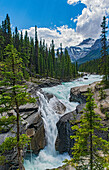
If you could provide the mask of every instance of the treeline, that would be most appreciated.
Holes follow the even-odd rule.
[[[77,68],[76,64],[72,64],[70,58],[66,49],[65,49],[64,53],[62,49],[62,45],[61,43],[60,49],[57,50],[57,52],[55,52],[55,47],[53,39],[49,48],[47,45],[46,43],[45,45],[45,40],[38,42],[37,33],[37,28],[35,25],[35,43],[33,38],[29,38],[27,31],[26,31],[24,36],[22,32],[22,30],[20,34],[17,27],[15,27],[15,32],[12,33],[9,15],[7,13],[6,18],[2,23],[0,27],[0,61],[3,62],[6,57],[5,53],[5,49],[8,44],[13,44],[14,46],[17,50],[19,54],[23,61],[23,67],[22,69],[24,77],[28,80],[29,76],[40,77],[40,76],[47,77],[52,77],[65,80],[65,79],[69,80],[70,78],[77,77]]]
[[[101,74],[101,71],[103,67],[101,66],[102,60],[102,58],[98,59],[95,59],[82,64],[78,67],[78,70],[81,72],[88,72],[94,74],[92,73]],[[106,61],[107,66],[107,70],[109,70],[109,55],[107,55],[107,63]],[[109,74],[109,71],[108,72]]]
[[[82,72],[86,72],[93,73],[100,74],[100,66],[99,68],[100,63],[100,59],[95,59],[90,61],[89,61],[80,65],[79,67],[79,71]]]

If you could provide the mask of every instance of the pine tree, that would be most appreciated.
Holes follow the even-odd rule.
[[[3,53],[4,45],[4,41],[3,32],[1,26],[0,27],[0,61],[3,61]]]
[[[6,22],[7,26],[6,24],[7,32],[7,44],[11,44],[12,42],[12,41],[11,37],[12,39],[11,30],[10,18],[8,14],[6,16]]]
[[[51,53],[53,61],[53,65],[55,69],[55,56],[54,45],[54,41],[52,39],[51,49]]]
[[[3,34],[5,41],[5,46],[7,46],[7,45],[12,43],[12,39],[11,30],[10,18],[8,14],[7,13],[6,18],[3,22],[2,20],[2,28]]]
[[[93,94],[89,88],[89,90],[87,99],[86,108],[84,109],[84,113],[80,120],[80,123],[74,123],[77,125],[72,126],[72,129],[75,133],[75,135],[71,136],[71,139],[75,139],[75,141],[74,145],[72,149],[72,153],[73,157],[70,161],[66,161],[73,166],[77,169],[81,169],[100,170],[104,170],[104,168],[109,166],[109,164],[106,159],[109,155],[109,142],[99,137],[95,134],[95,130],[100,131],[106,131],[107,129],[108,128],[103,128],[103,125],[102,125],[100,116],[95,113],[94,108],[96,108],[96,106],[93,98]]]
[[[18,51],[19,51],[19,47],[20,43],[19,39],[19,35],[17,27],[15,27],[15,34],[14,41],[14,45],[17,50]]]
[[[32,74],[34,71],[34,42],[33,38],[31,38],[30,47],[30,58],[29,65],[31,76],[32,79]]]
[[[45,51],[46,55],[45,53],[45,59],[46,71],[46,77],[48,77],[48,52],[47,43],[46,46],[46,53]]]
[[[18,156],[19,168],[20,170],[22,169],[22,165],[20,149],[21,147],[20,145],[21,139],[25,141],[26,144],[25,137],[27,141],[27,137],[22,135],[20,135],[20,125],[19,127],[20,120],[20,116],[19,109],[20,105],[23,105],[27,103],[34,102],[35,100],[31,98],[30,93],[29,95],[26,91],[26,86],[22,85],[20,85],[23,78],[22,69],[22,60],[18,54],[17,50],[15,49],[13,45],[9,45],[9,43],[7,47],[6,45],[5,54],[8,57],[6,57],[4,66],[2,71],[1,74],[3,78],[3,79],[0,83],[0,85],[5,87],[0,96],[0,113],[9,112],[10,110],[14,110],[16,113],[17,129],[17,133],[15,138],[9,137],[11,138],[6,139],[2,145],[0,147],[0,151],[4,152],[4,148],[6,148],[6,150],[11,148],[17,144]],[[7,139],[9,144],[8,145],[8,149],[7,146]],[[15,142],[9,142],[10,140]],[[9,146],[10,143],[10,148]]]
[[[65,55],[66,69],[66,79],[70,80],[69,79],[71,78],[72,74],[72,68],[70,56],[69,57],[68,52],[66,48],[65,51]]]
[[[101,66],[100,64],[101,69],[99,70],[101,70],[101,74],[105,75],[104,79],[105,79],[106,82],[109,81],[109,74],[108,69],[109,71],[108,66],[109,68],[108,62],[109,58],[108,60],[107,44],[107,37],[106,39],[107,27],[108,29],[106,22],[106,18],[104,15],[103,20],[101,26],[102,30],[101,37],[101,47],[102,45],[101,56],[102,56],[101,59]]]
[[[35,58],[36,68],[36,72],[37,74],[39,69],[38,66],[38,44],[37,31],[37,26],[35,26]]]

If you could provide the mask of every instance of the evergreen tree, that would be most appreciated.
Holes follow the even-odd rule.
[[[21,53],[23,50],[23,34],[21,30],[20,41]]]
[[[34,42],[33,38],[31,38],[30,47],[30,57],[29,66],[31,74],[31,78],[32,76],[32,72],[34,72]]]
[[[72,68],[70,56],[69,57],[68,52],[66,48],[65,50],[65,56],[66,68],[66,72],[65,70],[66,74],[67,75],[65,75],[68,80],[71,78],[72,74]]]
[[[51,49],[51,53],[53,61],[53,65],[55,69],[55,56],[54,45],[54,41],[52,39]]]
[[[39,69],[38,66],[38,44],[37,31],[37,26],[35,26],[35,58],[36,68],[36,72],[37,74]]]
[[[19,39],[19,35],[17,27],[15,27],[15,32],[14,41],[14,45],[17,50],[18,51],[19,51],[19,47],[20,43]]]
[[[107,27],[108,29],[106,22],[106,18],[104,15],[103,20],[101,26],[102,30],[101,37],[101,47],[102,45],[101,56],[102,56],[101,59],[101,66],[100,64],[101,70],[101,74],[105,75],[104,79],[107,81],[109,81],[109,74],[108,69],[109,71],[108,67],[109,67],[108,63],[109,57],[108,59],[107,45],[107,37],[106,39]]]
[[[103,125],[102,125],[100,116],[95,113],[94,108],[96,108],[96,106],[93,98],[93,94],[89,88],[89,90],[87,99],[86,108],[84,109],[84,113],[80,120],[80,123],[74,123],[77,125],[72,126],[72,130],[75,131],[75,135],[70,137],[72,138],[70,139],[75,139],[75,141],[74,145],[72,149],[72,152],[73,158],[69,161],[66,162],[69,163],[77,169],[81,169],[100,170],[105,170],[103,169],[109,166],[109,164],[106,159],[109,155],[109,142],[95,135],[95,130],[100,131],[106,131],[107,129],[108,128],[103,128]]]
[[[4,39],[2,29],[0,25],[0,61],[3,61],[3,55],[4,43]]]
[[[19,127],[20,120],[20,116],[19,109],[20,105],[22,105],[30,102],[34,102],[35,100],[31,98],[30,94],[26,92],[26,86],[22,85],[20,85],[23,78],[22,69],[22,60],[18,54],[17,50],[15,49],[13,45],[9,45],[9,43],[5,50],[5,55],[7,56],[5,60],[5,64],[1,73],[3,79],[0,83],[0,85],[5,87],[0,96],[0,113],[9,112],[10,110],[14,110],[16,113],[17,129],[17,133],[15,138],[9,137],[11,138],[6,139],[0,147],[0,151],[4,152],[5,148],[7,149],[5,150],[12,148],[12,147],[17,145],[18,155],[19,169],[21,170],[22,168],[22,163],[20,150],[21,148],[20,142],[24,144],[25,143],[21,142],[21,139],[25,141],[26,144],[28,138],[27,137],[26,135],[20,135],[20,125]],[[13,116],[11,120],[11,123],[14,118]],[[8,141],[8,149],[7,146],[7,139]],[[7,121],[9,122],[8,119]],[[26,142],[25,140],[26,138]],[[13,142],[14,140],[14,144]],[[5,119],[6,121],[6,118]]]
[[[52,57],[50,48],[49,47],[49,52],[48,56],[49,62],[48,61],[49,74],[50,77],[53,77],[53,58]]]
[[[46,46],[46,50],[45,54],[46,52],[45,57],[45,61],[46,71],[46,75],[48,78],[48,52],[47,43]]]
[[[9,15],[7,13],[6,18],[3,22],[2,20],[2,28],[3,34],[5,41],[5,46],[7,46],[7,45],[12,43],[12,38],[11,31],[11,27]]]
[[[6,16],[6,22],[7,36],[7,44],[11,44],[12,42],[12,38],[11,40],[12,36],[11,33],[11,29],[10,18],[8,14]]]
[[[30,44],[28,34],[26,30],[24,38],[24,48],[25,58],[25,62],[24,62],[27,67],[28,67],[28,65],[30,57]]]
[[[62,48],[62,43],[60,43],[60,62],[62,57],[63,53]]]

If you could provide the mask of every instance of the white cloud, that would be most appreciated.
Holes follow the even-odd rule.
[[[76,33],[74,29],[70,28],[69,29],[67,25],[64,25],[60,27],[56,27],[55,29],[43,28],[38,28],[38,40],[42,39],[46,39],[45,40],[49,47],[50,45],[52,40],[54,40],[55,46],[55,48],[58,48],[60,45],[61,42],[63,45],[63,47],[76,45],[80,43],[83,39],[83,36],[79,34]],[[36,28],[32,27],[29,29],[23,29],[22,31],[24,36],[25,32],[26,31],[27,31],[29,36],[30,37],[34,38],[35,30],[35,29]]]
[[[91,37],[92,38],[99,38],[99,37],[101,33],[101,29],[100,24],[101,26],[102,19],[104,15],[109,16],[109,0],[67,0],[67,3],[70,5],[74,5],[78,3],[82,3],[86,5],[86,7],[82,10],[82,14],[77,16],[76,18],[72,18],[69,20],[76,22],[76,32],[74,29],[70,28],[67,27],[69,26],[64,25],[60,27],[56,27],[56,25],[55,24],[54,29],[46,28],[38,28],[38,39],[45,39],[45,40],[49,47],[53,38],[55,44],[55,48],[58,48],[62,42],[63,46],[64,47],[69,46],[73,46],[79,44],[83,39]],[[28,33],[29,37],[33,37],[34,39],[34,27],[29,28],[31,29],[27,29]],[[26,30],[26,29],[22,29],[24,35]],[[107,22],[109,22],[109,19],[107,19]]]
[[[76,29],[77,33],[82,34],[84,38],[88,38],[89,37],[94,38],[98,38],[101,32],[101,28],[100,27],[102,20],[103,16],[106,15],[104,16],[109,16],[109,0],[67,0],[67,3],[70,5],[72,5],[76,3],[82,3],[86,5],[86,7],[82,10],[82,14],[77,17],[77,19],[74,19],[74,22],[77,22],[77,26]]]
[[[78,3],[79,0],[67,0],[67,3],[71,5],[77,3]]]

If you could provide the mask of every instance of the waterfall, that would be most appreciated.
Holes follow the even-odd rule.
[[[47,142],[47,147],[48,153],[52,155],[56,155],[55,146],[55,142],[57,135],[57,131],[56,124],[59,119],[59,115],[55,113],[55,111],[51,108],[50,103],[46,100],[48,99],[45,99],[44,95],[39,92],[37,92],[38,96],[39,96],[40,106],[39,110],[40,110],[42,118],[44,122],[45,133]]]
[[[40,108],[39,108],[44,122],[45,132],[47,142],[47,146],[42,150],[40,152],[38,155],[39,156],[33,155],[32,156],[32,163],[31,160],[31,155],[29,160],[27,159],[24,160],[24,162],[25,170],[42,170],[56,168],[62,165],[62,161],[66,159],[69,159],[69,157],[67,153],[62,155],[55,151],[55,142],[57,135],[57,131],[56,124],[59,119],[60,115],[56,114],[52,108],[54,107],[51,107],[52,103],[53,102],[48,101],[42,93],[38,92],[37,93],[39,97],[40,104]],[[69,112],[74,110],[78,104],[73,102],[71,103],[69,102],[70,90],[73,87],[85,85],[90,84],[96,81],[100,81],[102,77],[101,77],[98,75],[90,75],[88,78],[88,80],[84,80],[84,78],[79,79],[81,80],[76,80],[72,82],[67,82],[60,85],[49,88],[43,88],[43,91],[54,94],[67,108],[67,110],[65,111]],[[53,98],[52,99],[53,101]],[[55,101],[55,98],[54,99]]]
[[[55,168],[62,165],[63,164],[62,161],[64,161],[66,158],[69,159],[69,157],[67,153],[60,155],[55,149],[55,143],[57,135],[57,129],[56,124],[58,121],[60,117],[60,115],[55,113],[56,112],[52,109],[51,104],[53,102],[50,102],[46,99],[44,95],[38,91],[37,94],[39,98],[40,103],[39,110],[41,114],[42,118],[44,122],[45,133],[47,144],[47,146],[42,150],[40,152],[38,156],[33,155],[32,160],[24,160],[24,165],[26,170],[44,170],[48,168]]]

